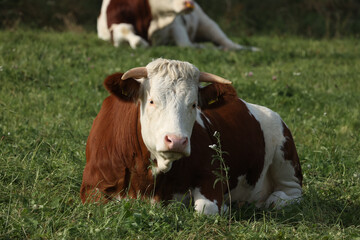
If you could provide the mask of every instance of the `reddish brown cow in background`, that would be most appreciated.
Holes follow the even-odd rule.
[[[212,187],[217,177],[213,172],[218,170],[219,162],[211,163],[214,152],[209,146],[217,142],[213,135],[215,131],[220,133],[222,149],[229,153],[223,157],[229,169],[230,192],[233,201],[255,202],[259,206],[270,206],[281,207],[301,197],[302,174],[298,157],[291,133],[278,114],[265,107],[247,103],[237,97],[236,91],[225,79],[206,73],[200,73],[196,67],[188,63],[171,60],[157,59],[143,68],[136,68],[124,74],[118,73],[107,77],[104,84],[111,95],[104,100],[102,107],[94,122],[87,142],[86,153],[87,162],[85,167],[81,189],[82,201],[98,201],[100,196],[106,199],[129,197],[152,197],[157,201],[175,199],[191,191],[196,211],[208,214],[218,213],[228,191],[221,181]],[[198,88],[199,81],[215,82],[203,88]]]

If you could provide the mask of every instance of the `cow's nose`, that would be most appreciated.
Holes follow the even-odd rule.
[[[181,137],[174,135],[166,135],[164,140],[165,144],[167,147],[169,151],[179,152],[183,152],[185,149],[188,143],[188,138],[186,137]]]

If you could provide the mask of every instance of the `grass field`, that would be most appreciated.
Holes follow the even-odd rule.
[[[304,39],[293,37],[276,37],[262,36],[233,40],[262,48],[263,52],[226,52],[213,49],[191,49],[171,47],[159,47],[134,51],[128,47],[116,49],[109,44],[97,39],[95,33],[78,34],[20,30],[15,32],[0,31],[0,239],[222,239],[360,239],[360,43],[358,39],[321,40]],[[85,160],[85,144],[94,118],[99,110],[103,100],[108,94],[101,83],[108,74],[138,66],[143,66],[156,57],[185,60],[195,64],[200,70],[210,72],[232,80],[239,96],[247,101],[267,106],[278,112],[292,130],[298,150],[304,174],[304,197],[302,202],[277,211],[256,209],[251,205],[235,208],[230,225],[227,216],[199,216],[190,208],[174,203],[167,206],[153,205],[146,201],[134,200],[104,205],[82,205],[79,194]]]

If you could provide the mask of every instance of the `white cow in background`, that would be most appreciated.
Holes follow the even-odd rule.
[[[99,38],[112,41],[115,47],[119,46],[123,42],[129,43],[132,48],[142,47],[146,47],[150,45],[174,45],[186,47],[199,47],[198,41],[209,41],[223,49],[234,50],[245,50],[258,51],[257,47],[246,47],[233,42],[226,35],[214,21],[210,17],[206,15],[202,9],[196,2],[187,0],[103,0],[100,16],[98,17],[97,28]]]

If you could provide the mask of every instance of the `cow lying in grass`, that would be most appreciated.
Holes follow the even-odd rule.
[[[197,3],[187,0],[103,0],[100,14],[97,21],[97,32],[100,39],[113,41],[114,46],[118,47],[122,42],[126,42],[134,49],[141,46],[146,47],[150,45],[173,45],[189,47],[200,46],[195,42],[202,41],[209,41],[224,49],[237,50],[247,49],[255,51],[259,50],[254,47],[245,47],[235,43],[230,40],[213,20],[208,17]]]
[[[107,77],[104,83],[111,95],[105,99],[98,115],[94,121],[87,143],[86,152],[87,163],[84,170],[81,191],[82,201],[107,201],[114,198],[119,199],[126,197],[135,198],[139,196],[150,197],[155,201],[168,201],[182,196],[190,190],[196,211],[208,214],[217,214],[230,193],[232,201],[253,202],[258,206],[270,206],[281,207],[302,197],[302,173],[295,145],[290,131],[278,114],[265,107],[248,103],[238,98],[235,90],[228,80],[208,73],[201,72],[190,63],[172,60],[157,59],[146,66],[132,69],[123,74],[116,73]],[[223,151],[227,152],[223,157],[228,170],[229,193],[224,181],[218,181],[215,172],[219,170],[220,162],[211,160],[215,153],[211,147],[217,142],[213,135],[215,131],[219,132]],[[211,82],[209,86],[199,87],[199,82]]]

